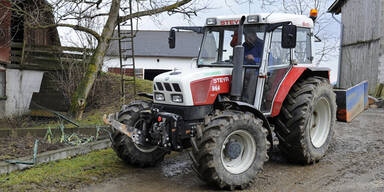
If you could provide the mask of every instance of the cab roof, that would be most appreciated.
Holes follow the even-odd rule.
[[[206,27],[207,26],[217,26],[234,25],[238,25],[239,21],[242,16],[246,16],[246,20],[245,20],[244,24],[269,24],[283,22],[291,21],[292,23],[293,24],[299,27],[312,28],[313,28],[314,24],[312,18],[311,20],[308,16],[302,15],[289,14],[279,13],[256,13],[258,14],[254,14],[246,15],[248,14],[240,15],[220,16],[207,18],[207,21],[210,19],[216,19],[216,24],[207,24],[208,22],[206,22]],[[252,22],[248,22],[250,18],[257,19]]]

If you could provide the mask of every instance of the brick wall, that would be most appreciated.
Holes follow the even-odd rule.
[[[118,67],[109,67],[108,70],[108,72],[113,73],[120,75],[120,68]],[[127,68],[123,69],[123,71],[124,75],[128,76],[132,76],[134,75],[133,73],[133,69],[129,68]],[[141,78],[143,78],[143,69],[136,68],[136,77]]]

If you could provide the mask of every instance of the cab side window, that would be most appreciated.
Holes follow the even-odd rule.
[[[302,28],[298,27],[297,30],[297,39],[296,48],[294,49],[294,53],[295,57],[299,64],[308,64],[312,63],[312,56],[311,51],[312,53],[311,46],[311,30],[306,28]]]
[[[282,48],[281,43],[282,39],[282,32],[281,28],[278,28],[272,33],[271,50],[269,58],[269,66],[282,65],[286,64],[290,64],[290,49]]]

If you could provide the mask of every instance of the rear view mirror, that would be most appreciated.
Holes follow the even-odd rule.
[[[169,45],[170,50],[171,49],[175,48],[176,36],[175,30],[171,29],[169,35],[168,41]]]
[[[295,25],[283,25],[282,32],[282,48],[295,48],[296,46],[297,28]]]

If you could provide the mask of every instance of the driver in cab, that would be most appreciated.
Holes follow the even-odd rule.
[[[244,54],[245,58],[244,59],[245,64],[252,65],[254,65],[261,62],[261,59],[263,51],[263,47],[264,41],[257,36],[256,32],[252,31],[246,30],[244,32],[245,42],[243,43],[244,49],[245,47]],[[238,37],[238,32],[236,31],[235,30],[232,40],[230,44],[232,47],[236,46]]]

